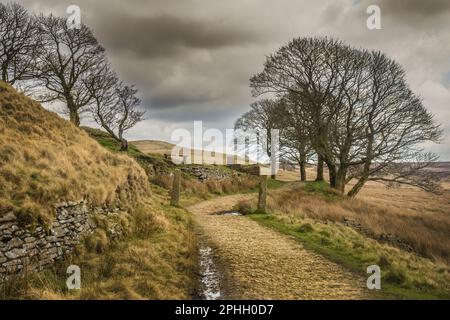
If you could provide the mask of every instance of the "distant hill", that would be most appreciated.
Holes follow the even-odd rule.
[[[167,142],[155,140],[139,140],[137,141],[130,141],[131,144],[138,148],[141,152],[151,154],[163,154],[170,155],[175,145]],[[238,157],[233,160],[231,155],[221,153],[213,154],[213,158],[209,152],[203,151],[203,159],[205,164],[211,164],[215,161],[213,160],[223,158],[223,164],[230,164],[235,163],[238,159],[240,163],[245,161],[243,157]],[[192,158],[194,150],[190,150],[189,155],[184,155]],[[180,160],[182,160],[183,155],[181,152],[180,156]],[[254,163],[253,161],[249,161],[249,163]]]
[[[131,143],[137,147],[140,151],[144,153],[163,154],[170,154],[172,150],[175,145],[167,142],[155,140],[140,140],[136,141],[132,141]]]

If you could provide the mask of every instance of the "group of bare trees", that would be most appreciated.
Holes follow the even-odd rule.
[[[107,59],[104,48],[100,45],[90,28],[83,24],[78,28],[68,25],[66,19],[54,16],[34,15],[28,13],[26,9],[16,3],[0,4],[0,56],[1,80],[32,94],[36,99],[42,102],[50,102],[59,101],[63,103],[72,123],[79,127],[81,114],[87,113],[116,140],[120,143],[123,150],[128,149],[128,144],[124,137],[124,133],[143,119],[144,112],[139,111],[140,100],[137,96],[137,89],[120,81]]]
[[[352,188],[348,192],[348,196],[355,196],[368,180],[373,180],[388,184],[410,184],[432,192],[438,190],[438,184],[429,171],[423,169],[437,159],[436,155],[422,151],[425,142],[439,142],[443,131],[435,123],[432,115],[423,105],[421,99],[412,92],[406,82],[404,71],[400,65],[380,52],[358,49],[337,40],[326,38],[297,38],[274,54],[267,57],[263,71],[250,79],[253,96],[270,95],[271,99],[262,100],[254,105],[270,105],[270,108],[253,108],[236,122],[236,127],[245,129],[245,123],[258,122],[254,127],[262,126],[266,129],[279,129],[281,146],[284,158],[298,163],[301,168],[301,180],[306,179],[305,165],[308,160],[314,158],[318,163],[318,180],[323,179],[323,161],[328,169],[331,187],[343,193],[347,184],[353,180]]]

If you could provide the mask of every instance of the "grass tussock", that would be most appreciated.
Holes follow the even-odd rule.
[[[31,274],[24,278],[11,279],[2,289],[0,295],[7,299],[173,299],[189,299],[194,296],[196,284],[197,250],[191,214],[185,210],[167,206],[167,196],[154,196],[150,199],[144,199],[130,215],[121,215],[124,234],[120,239],[112,238],[107,231],[119,221],[103,221],[95,232],[85,238],[83,243],[77,247],[75,253],[51,268],[40,273]],[[65,282],[67,278],[66,269],[71,263],[81,267],[81,290],[67,290]]]
[[[113,154],[103,148],[83,131],[57,115],[44,109],[41,105],[17,92],[7,84],[0,82],[0,216],[12,210],[23,224],[38,223],[45,224],[52,220],[54,212],[53,205],[60,201],[75,201],[85,197],[93,205],[117,205],[124,207],[138,201],[138,198],[149,191],[145,171],[126,155]]]

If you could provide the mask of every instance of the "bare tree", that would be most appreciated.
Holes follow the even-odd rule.
[[[93,99],[90,105],[90,110],[95,121],[111,135],[111,137],[120,143],[122,151],[128,150],[128,143],[123,134],[133,127],[139,122],[143,120],[143,116],[145,112],[137,110],[142,101],[136,95],[138,91],[134,86],[128,86],[119,81],[115,73],[107,62],[103,62],[88,79],[85,79],[84,83]]]
[[[44,52],[40,55],[35,74],[39,88],[46,88],[46,93],[38,96],[39,100],[48,102],[57,100],[65,103],[72,123],[79,126],[80,122],[80,113],[86,110],[86,106],[91,102],[92,97],[83,80],[89,76],[104,59],[104,50],[100,45],[90,29],[83,24],[79,29],[68,27],[65,19],[52,16],[39,16],[39,32],[44,36],[41,45]]]
[[[384,171],[383,181],[391,180],[397,183],[408,183],[422,187],[431,181],[426,178],[420,181],[418,171],[424,168],[423,164],[412,166],[400,173],[397,165],[401,162],[410,162],[414,159],[422,158],[423,152],[419,147],[423,142],[430,141],[438,142],[441,135],[439,127],[435,125],[432,116],[407,86],[402,68],[394,61],[380,53],[356,49],[335,40],[324,38],[300,38],[292,41],[275,54],[268,57],[262,72],[251,79],[251,85],[254,95],[274,93],[280,96],[288,94],[297,95],[302,103],[304,111],[312,121],[309,127],[312,146],[327,165],[330,175],[330,183],[332,187],[343,193],[345,186],[351,179],[356,178],[358,182],[349,194],[354,197],[368,179],[380,181],[378,174]]]
[[[266,93],[274,93],[279,96],[289,95],[298,95],[308,113],[311,120],[311,126],[309,130],[312,145],[318,155],[319,165],[323,159],[329,168],[331,185],[335,186],[336,174],[335,165],[331,153],[332,148],[329,143],[329,124],[337,106],[331,102],[339,99],[342,88],[342,75],[340,78],[340,61],[346,61],[345,58],[352,49],[344,45],[339,41],[326,38],[321,39],[309,38],[293,39],[288,45],[283,47],[275,54],[268,57],[265,63],[263,72],[251,78],[252,93],[256,96]],[[323,173],[319,172],[319,180]]]
[[[300,181],[306,181],[306,167],[307,161],[313,156],[313,149],[311,143],[311,137],[309,131],[311,127],[311,120],[307,111],[307,109],[298,95],[290,94],[281,99],[284,106],[283,111],[280,115],[280,119],[279,122],[282,123],[284,128],[280,138],[280,145],[283,151],[283,157],[294,161],[299,165],[300,171]]]
[[[250,104],[251,110],[240,117],[235,123],[235,128],[245,131],[256,131],[255,141],[248,141],[248,143],[254,146],[262,147],[269,157],[271,156],[271,135],[270,133],[272,129],[281,129],[280,120],[282,119],[283,109],[284,108],[281,102],[279,101],[268,99],[263,99],[263,100]],[[273,175],[272,178],[276,178]]]
[[[404,72],[400,65],[380,52],[372,52],[370,62],[370,86],[364,111],[364,133],[359,146],[360,153],[356,162],[357,167],[352,169],[353,173],[346,177],[348,181],[353,178],[359,179],[349,192],[350,197],[356,195],[360,190],[366,181],[372,180],[392,185],[399,184],[413,185],[428,191],[439,191],[438,178],[425,169],[433,162],[437,160],[437,156],[431,153],[423,152],[422,143],[430,141],[438,143],[442,135],[442,130],[434,121],[432,114],[426,110],[421,101],[408,87],[404,78]]]
[[[14,86],[18,81],[32,79],[32,72],[35,66],[36,60],[40,47],[40,36],[36,24],[36,18],[28,13],[26,9],[16,3],[0,4],[0,64],[1,80]]]

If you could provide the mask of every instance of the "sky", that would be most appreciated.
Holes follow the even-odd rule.
[[[421,96],[426,107],[433,113],[445,131],[442,143],[425,145],[427,150],[438,153],[442,160],[450,161],[450,0],[444,0],[271,0],[83,0],[18,0],[32,12],[67,16],[66,9],[69,5],[79,5],[81,12],[82,22],[90,26],[101,43],[106,49],[112,64],[122,79],[138,87],[147,119],[140,123],[126,135],[129,140],[149,139],[170,141],[171,133],[178,128],[192,129],[194,121],[203,121],[203,127],[221,129],[232,128],[236,119],[249,109],[249,104],[257,99],[250,94],[249,78],[262,70],[265,57],[276,51],[295,37],[324,36],[335,37],[357,47],[380,50],[400,63],[405,69],[408,82],[414,92]],[[366,11],[370,5],[378,5],[381,10],[381,30],[368,30],[366,22],[369,15]]]

